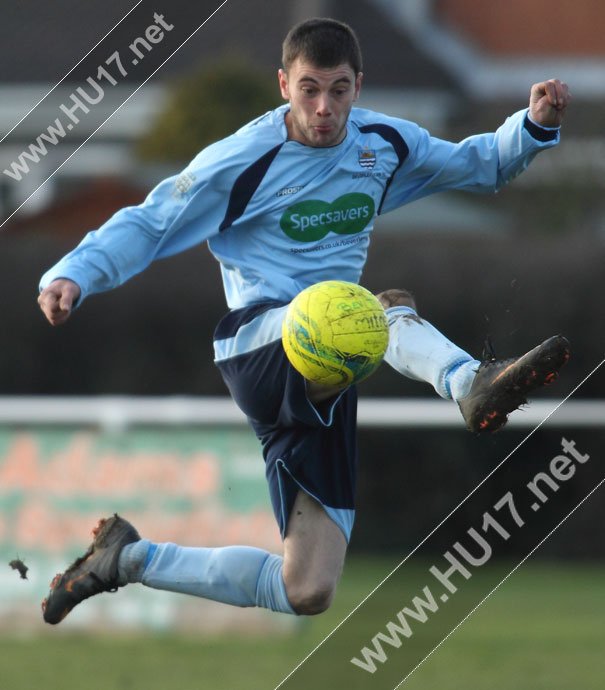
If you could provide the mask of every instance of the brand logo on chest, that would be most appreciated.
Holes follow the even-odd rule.
[[[365,194],[359,193],[351,193],[341,196],[330,203],[322,200],[306,200],[289,207],[282,216],[280,220],[280,227],[287,236],[298,242],[314,242],[322,239],[330,232],[340,235],[351,235],[361,233],[371,222],[375,214],[375,206],[373,198]]]

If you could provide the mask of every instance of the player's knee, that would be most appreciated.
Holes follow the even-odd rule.
[[[307,380],[306,382],[307,397],[312,404],[318,404],[336,396],[344,390],[347,386],[326,386]]]
[[[297,587],[287,588],[288,598],[291,606],[297,614],[310,616],[322,613],[328,609],[332,602],[335,592],[335,587],[330,583],[311,583]]]
[[[407,306],[416,309],[416,305],[414,297],[411,292],[404,289],[388,289],[376,295],[379,300],[385,309],[390,307],[401,306]]]

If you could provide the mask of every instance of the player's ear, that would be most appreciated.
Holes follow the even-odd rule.
[[[356,77],[355,80],[355,85],[354,100],[358,100],[360,93],[362,83],[363,79],[363,73],[359,72]]]
[[[284,69],[280,68],[278,71],[278,80],[282,97],[286,100],[290,99],[288,80],[288,74]]]

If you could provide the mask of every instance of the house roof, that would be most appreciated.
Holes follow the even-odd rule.
[[[531,0],[508,0],[504,2],[478,2],[474,0],[437,0],[435,7],[436,17],[482,50],[497,56],[563,56],[575,58],[605,57],[605,43],[603,39],[603,27],[605,23],[605,3],[601,0],[555,0]]]

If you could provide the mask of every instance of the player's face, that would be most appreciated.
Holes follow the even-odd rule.
[[[358,99],[362,78],[362,72],[356,75],[350,65],[343,64],[333,68],[318,68],[298,58],[286,72],[280,68],[278,75],[282,97],[290,102],[290,110],[286,116],[286,125],[290,139],[312,147],[329,147],[340,143],[346,135],[346,124],[354,101]]]

